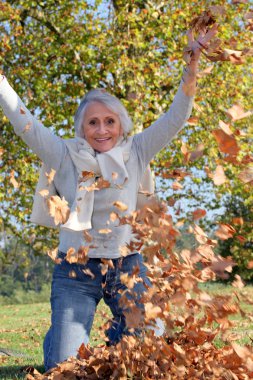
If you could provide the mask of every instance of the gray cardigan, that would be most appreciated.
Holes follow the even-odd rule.
[[[89,232],[93,238],[92,247],[89,251],[89,257],[98,258],[117,258],[121,256],[121,248],[130,243],[132,236],[130,225],[123,225],[119,226],[117,221],[110,221],[110,215],[113,211],[122,214],[113,204],[117,199],[128,206],[127,215],[136,209],[136,203],[139,184],[145,169],[156,153],[166,146],[181,129],[190,115],[194,98],[185,95],[181,84],[169,110],[148,128],[134,136],[129,159],[126,164],[126,168],[129,174],[129,178],[122,188],[106,188],[95,192],[94,208],[92,218],[93,227]],[[47,167],[56,170],[56,174],[54,178],[54,184],[60,196],[65,198],[71,207],[75,197],[77,182],[77,172],[69,153],[64,139],[54,134],[40,122],[34,118],[5,78],[0,84],[0,103],[5,114],[9,119],[13,126],[16,134],[20,136],[23,140],[44,163]],[[72,247],[77,250],[82,245],[87,245],[81,232],[60,229],[59,238],[59,250],[65,252]],[[110,233],[100,233],[99,230],[110,229]]]

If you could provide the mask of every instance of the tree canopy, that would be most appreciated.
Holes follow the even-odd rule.
[[[1,39],[0,56],[1,70],[31,111],[48,127],[63,137],[73,136],[73,117],[79,101],[86,92],[92,88],[103,87],[121,99],[133,119],[136,132],[148,127],[161,113],[167,110],[179,85],[183,67],[183,48],[186,43],[185,33],[194,17],[209,7],[214,7],[219,25],[219,37],[222,41],[222,47],[228,50],[224,61],[213,62],[203,56],[199,74],[199,84],[193,114],[183,131],[173,141],[168,148],[161,152],[153,163],[157,175],[164,179],[164,186],[173,189],[172,203],[181,197],[198,200],[200,209],[215,208],[224,195],[238,196],[247,208],[252,209],[253,198],[252,189],[252,112],[252,58],[252,39],[253,21],[252,10],[248,1],[160,1],[156,0],[142,1],[133,0],[95,1],[64,0],[50,1],[10,1],[0,2],[0,35]],[[37,159],[14,133],[7,119],[3,116],[1,120],[1,188],[0,192],[1,210],[0,217],[3,228],[9,228],[38,253],[56,246],[57,234],[54,230],[49,230],[29,224],[29,218],[39,163]],[[187,187],[183,187],[185,172],[190,173],[199,190],[204,183],[213,184],[217,202],[211,205],[207,196],[200,196],[201,190],[193,191]],[[241,246],[252,240],[252,229],[248,229]],[[253,258],[251,253],[245,265]],[[186,217],[182,211],[182,218]]]

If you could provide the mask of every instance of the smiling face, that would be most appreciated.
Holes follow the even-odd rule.
[[[83,126],[84,136],[86,140],[91,146],[95,150],[102,153],[108,151],[114,147],[118,141],[119,137],[123,135],[123,130],[121,126],[120,120],[118,115],[114,113],[109,109],[102,103],[98,102],[93,102],[88,105],[84,115],[83,122]]]

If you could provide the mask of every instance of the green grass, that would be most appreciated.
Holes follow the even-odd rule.
[[[21,352],[27,357],[16,357],[0,356],[0,379],[4,380],[17,379],[23,379],[25,374],[21,369],[28,366],[33,366],[43,373],[43,360],[42,345],[44,336],[50,324],[50,307],[48,303],[39,303],[41,304],[13,305],[9,305],[1,306],[0,311],[0,347],[8,348],[14,351]],[[230,333],[234,334],[236,340],[242,344],[252,343],[253,335],[253,318],[250,320],[239,315],[233,318],[235,325]],[[95,319],[91,336],[91,344],[96,345],[102,342],[99,333],[99,328],[107,319],[102,313],[109,311],[101,301],[97,314]],[[207,292],[214,294],[232,294],[235,289],[228,285],[213,283],[215,284],[204,284],[201,288]],[[248,286],[242,290],[249,298],[253,299],[253,286]],[[250,314],[253,316],[253,306],[246,305],[242,303],[241,306],[248,316]],[[216,344],[220,346],[224,343],[219,339]]]

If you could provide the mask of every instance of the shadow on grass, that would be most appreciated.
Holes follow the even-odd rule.
[[[18,379],[23,379],[29,373],[33,373],[33,368],[34,368],[41,373],[44,373],[44,367],[45,366],[41,365],[34,367],[30,366],[14,365],[10,365],[2,366],[1,364],[0,371],[0,378],[1,380]]]

